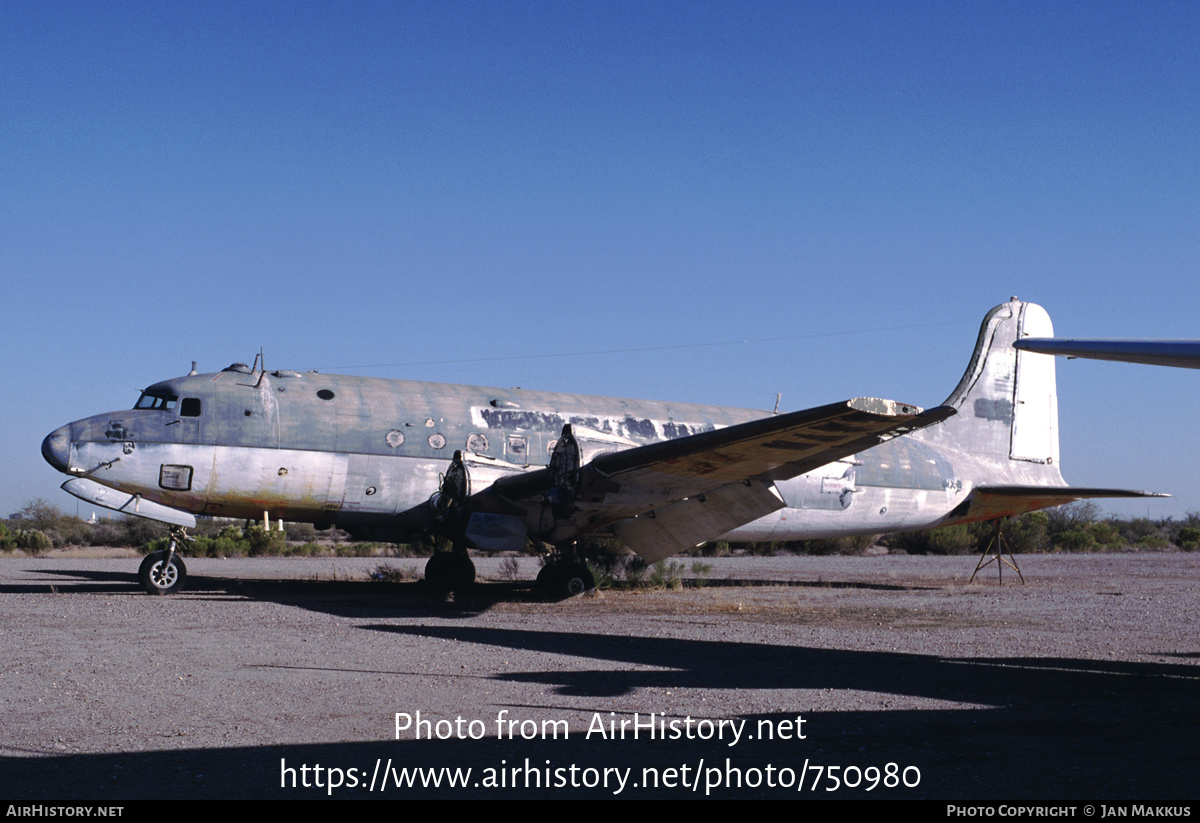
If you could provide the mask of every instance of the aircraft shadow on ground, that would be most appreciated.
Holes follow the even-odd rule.
[[[843,789],[827,794],[825,781],[799,797],[910,797],[1014,800],[1020,798],[1138,801],[1187,797],[1194,791],[1200,711],[1194,699],[1200,672],[1186,664],[1100,662],[1059,658],[962,658],[746,643],[452,626],[375,626],[363,630],[511,648],[598,662],[595,668],[493,674],[494,679],[541,683],[570,700],[510,708],[510,717],[572,717],[576,726],[569,739],[496,739],[493,726],[494,708],[465,709],[489,724],[483,739],[413,740],[196,749],[142,753],[0,758],[0,776],[12,797],[105,799],[326,796],[325,784],[302,787],[300,765],[357,769],[362,785],[335,789],[336,797],[612,797],[614,787],[562,788],[542,782],[545,769],[631,767],[640,784],[644,768],[719,769],[724,784],[715,797],[797,796],[796,790],[748,784],[756,768],[760,782],[768,765],[799,774],[803,765],[918,767],[922,776],[916,788]],[[717,740],[585,737],[580,727],[579,696],[596,696],[603,722],[624,695],[631,704],[616,714],[655,711],[654,695],[685,688],[707,695],[715,718],[743,690],[786,690],[806,718],[805,739],[744,739],[735,746]],[[364,789],[377,766],[472,768],[471,782],[465,787],[410,786],[372,795]],[[807,690],[852,692],[864,696],[868,709],[819,712],[804,709]],[[539,774],[539,785],[495,789],[482,784],[488,768],[519,768],[527,782],[526,764]],[[690,788],[640,787],[622,792],[627,797],[696,796]],[[749,731],[796,718],[793,712],[745,714]],[[940,701],[931,709],[888,709],[907,696]],[[399,694],[395,710],[407,709],[411,700]],[[284,765],[297,770],[286,787]]]
[[[456,615],[467,616],[484,612],[499,604],[548,602],[532,580],[477,582],[464,591],[449,594],[431,589],[423,581],[383,582],[356,580],[279,580],[225,577],[189,573],[185,590],[170,597],[229,596],[280,603],[342,616],[395,616],[403,614],[432,613],[445,617]],[[39,574],[56,576],[60,581],[48,582],[43,580],[0,584],[0,594],[68,593],[81,594],[133,594],[145,596],[134,572],[42,568],[35,571]],[[718,581],[696,580],[684,581],[695,587],[748,587],[849,588],[882,591],[906,591],[929,590],[937,587],[884,584],[856,581],[779,581],[727,578]]]

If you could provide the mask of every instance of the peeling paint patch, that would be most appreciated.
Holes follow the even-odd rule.
[[[521,410],[497,409],[488,407],[472,408],[472,418],[476,424],[491,429],[510,431],[539,431],[558,434],[566,424],[630,440],[649,441],[674,439],[714,429],[713,425],[660,421],[649,418],[636,418],[627,415],[622,417]]]
[[[974,402],[974,409],[975,417],[1003,423],[1007,425],[1011,424],[1013,417],[1013,404],[1011,400],[1003,399],[977,398]]]

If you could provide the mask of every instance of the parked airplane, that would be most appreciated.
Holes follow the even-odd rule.
[[[46,437],[41,450],[51,466],[72,476],[62,488],[92,503],[172,524],[171,548],[147,556],[138,575],[147,592],[162,594],[180,590],[187,572],[177,553],[197,515],[301,521],[344,529],[357,538],[399,541],[430,529],[453,538],[457,551],[435,553],[426,566],[426,580],[451,589],[475,579],[465,547],[493,550],[520,549],[529,537],[553,546],[555,556],[538,581],[563,596],[595,585],[573,548],[577,535],[608,532],[651,563],[708,540],[784,540],[887,532],[1001,518],[1084,498],[1146,496],[1146,492],[1068,487],[1060,474],[1054,359],[1014,349],[1020,336],[1053,334],[1044,309],[1012,299],[987,313],[968,369],[945,404],[927,411],[892,401],[862,398],[786,414],[696,405],[285,371],[236,364],[216,374],[190,374],[145,388],[133,410],[93,416],[61,427]]]
[[[1191,368],[1200,368],[1200,340],[1145,340],[1029,338],[1016,342],[1017,349],[1051,355],[1061,355],[1070,358],[1081,358],[1128,362]]]

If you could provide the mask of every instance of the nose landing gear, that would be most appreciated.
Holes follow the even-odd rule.
[[[186,581],[187,575],[186,567],[181,557],[176,555],[176,548],[184,543],[191,542],[191,538],[187,536],[184,527],[172,526],[170,533],[170,542],[167,549],[163,551],[153,552],[145,557],[139,568],[138,577],[143,590],[152,595],[163,595],[172,594],[182,590]]]

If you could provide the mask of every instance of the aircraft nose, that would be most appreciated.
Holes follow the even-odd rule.
[[[47,462],[60,472],[67,472],[68,468],[70,452],[70,424],[57,429],[46,437],[43,441],[41,449],[43,456]]]

